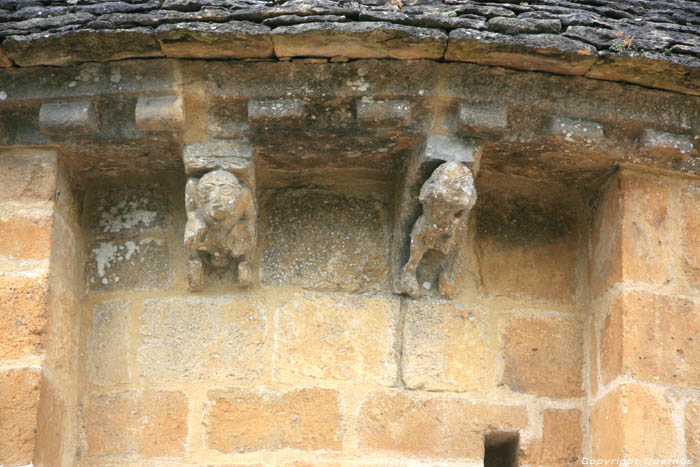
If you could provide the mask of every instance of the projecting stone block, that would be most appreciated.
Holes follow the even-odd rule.
[[[128,301],[115,301],[102,302],[94,308],[89,339],[89,363],[90,377],[93,384],[105,386],[128,382],[130,377],[128,362],[129,335],[128,326]]]
[[[468,131],[479,132],[484,131],[501,132],[506,129],[508,124],[507,109],[500,107],[492,107],[476,105],[472,105],[461,103],[458,109],[458,123],[460,131]]]
[[[604,133],[602,125],[596,122],[566,118],[567,117],[555,117],[550,120],[548,130],[548,134],[554,137],[558,137],[570,142],[583,142],[590,143],[597,142],[603,139]]]
[[[383,101],[365,100],[364,99],[357,102],[357,118],[359,127],[364,129],[373,128],[395,128],[408,126],[411,122],[411,110],[410,103],[405,100],[387,100]]]
[[[138,128],[142,131],[177,131],[182,129],[185,119],[182,96],[159,96],[157,97],[142,97],[137,100],[135,111],[135,118]]]
[[[248,106],[248,116],[251,123],[258,124],[287,121],[298,121],[302,119],[304,114],[304,105],[302,101],[297,99],[279,99],[277,100],[250,100]]]
[[[94,242],[90,250],[85,271],[85,277],[88,289],[93,291],[154,289],[165,287],[169,280],[168,249],[164,241],[152,238],[145,238],[140,240]]]
[[[469,167],[473,167],[480,154],[480,148],[457,137],[434,134],[430,134],[427,141],[425,151],[423,155],[424,159],[431,159],[437,161],[456,161],[464,163]]]
[[[251,143],[247,139],[229,140],[221,140],[214,139],[201,143],[196,143],[185,146],[183,156],[187,176],[200,176],[207,172],[218,169],[222,169],[231,172],[246,184],[251,185],[252,180],[251,163],[253,155]]]
[[[642,144],[646,149],[669,150],[679,152],[682,154],[687,154],[693,151],[693,145],[691,137],[687,135],[674,134],[650,129],[646,129],[643,133],[642,138]]]
[[[397,346],[395,341],[398,330],[400,304],[398,299],[375,296],[352,296],[332,294],[318,294],[307,292],[295,296],[276,311],[276,377],[283,382],[294,383],[302,377],[340,381],[368,382],[390,386],[397,383]]]
[[[41,106],[39,119],[41,132],[47,135],[62,138],[81,135],[89,135],[95,133],[97,129],[97,125],[94,107],[91,101],[87,100],[81,100],[79,101],[53,103],[46,103]]]
[[[179,297],[170,299],[155,299],[147,301],[140,316],[140,331],[143,341],[137,352],[142,376],[148,380],[166,381],[223,379],[252,380],[262,373],[262,356],[266,330],[264,309],[259,301],[245,297],[227,297],[215,298]]]

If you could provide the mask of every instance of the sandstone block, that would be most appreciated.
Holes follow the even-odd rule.
[[[692,302],[668,296],[636,291],[624,291],[614,302],[601,336],[601,360],[603,381],[608,382],[620,374],[633,374],[637,379],[683,386],[700,387],[700,343],[697,338],[700,328],[700,307]]]
[[[650,129],[646,129],[643,133],[642,138],[642,145],[646,148],[654,150],[669,151],[685,154],[692,152],[693,148],[693,145],[691,137],[687,135],[674,134]]]
[[[542,71],[570,75],[584,75],[596,60],[596,48],[586,43],[554,34],[530,34],[511,36],[493,32],[464,29],[456,29],[450,32],[449,40],[445,55],[445,60],[470,62],[493,66],[500,66],[529,71]]]
[[[545,318],[514,314],[510,319],[503,336],[505,365],[502,378],[503,383],[516,391],[556,398],[578,397],[582,395],[583,331],[581,323],[571,318]]]
[[[332,57],[341,55],[352,59],[371,58],[420,59],[441,59],[448,38],[443,32],[432,29],[405,26],[379,22],[330,23],[313,23],[279,27],[271,31],[276,57]]]
[[[92,395],[89,399],[86,410],[85,421],[87,452],[89,456],[116,456],[139,455],[147,458],[167,456],[182,456],[185,452],[185,444],[187,433],[188,402],[184,393],[178,391],[144,392],[127,391],[121,393],[105,395]]]
[[[158,96],[156,97],[142,97],[137,100],[135,111],[135,118],[136,124],[141,131],[180,131],[185,121],[185,117],[182,96]]]
[[[700,208],[700,185],[685,186],[681,191],[680,201],[683,220],[682,242],[683,248],[683,267],[687,280],[692,287],[700,289]]]
[[[252,380],[261,374],[263,348],[266,332],[266,325],[263,306],[258,300],[246,297],[223,297],[215,298],[180,297],[168,299],[147,300],[140,316],[140,331],[143,341],[137,352],[142,376],[149,380],[170,381],[232,378],[238,380]]]
[[[0,202],[24,202],[47,201],[53,199],[56,182],[56,152],[37,152],[37,154],[26,155],[12,154],[0,154],[0,184],[3,188],[0,192]]]
[[[411,109],[409,101],[405,100],[383,100],[379,101],[371,100],[357,100],[357,118],[359,127],[364,129],[373,128],[396,128],[409,126],[411,122]]]
[[[685,411],[685,426],[686,448],[686,458],[693,461],[695,463],[700,462],[700,401],[696,400],[687,404]]]
[[[23,67],[45,65],[62,66],[73,63],[114,60],[143,57],[156,57],[164,55],[150,29],[137,27],[129,29],[95,30],[85,29],[70,31],[50,33],[40,33],[21,36],[10,36],[4,40],[1,47],[4,53],[17,65]]]
[[[169,204],[166,197],[167,190],[161,185],[157,184],[135,185],[108,188],[101,191],[90,203],[87,216],[90,220],[92,232],[96,238],[112,239],[118,236],[131,236],[158,229],[163,229],[167,227],[168,222]]]
[[[68,447],[66,438],[67,420],[68,415],[64,401],[53,383],[44,375],[41,380],[40,391],[40,398],[38,410],[36,437],[36,447],[34,453],[33,464],[39,466],[51,466],[60,465],[63,459],[64,453]]]
[[[41,336],[41,344],[45,353],[44,368],[50,369],[52,375],[63,376],[69,379],[74,378],[78,371],[78,357],[80,318],[80,306],[79,301],[72,293],[63,291],[54,286],[52,281],[52,286],[48,293],[46,324]]]
[[[591,421],[593,457],[600,458],[619,458],[628,457],[642,459],[649,458],[668,459],[678,457],[678,447],[669,404],[660,390],[636,385],[624,385],[608,394],[594,405]]]
[[[548,134],[556,138],[561,138],[569,142],[579,142],[592,143],[600,141],[604,138],[604,133],[602,125],[596,122],[584,120],[561,117],[554,117],[549,121]]]
[[[406,306],[403,339],[402,371],[404,382],[409,389],[462,391],[479,389],[486,384],[486,375],[485,320],[482,313],[468,310],[449,302],[425,301],[408,301],[403,305]]]
[[[253,157],[251,143],[247,139],[229,140],[222,140],[213,139],[202,143],[195,143],[185,146],[183,156],[187,176],[199,176],[205,173],[219,168],[232,172],[244,183],[250,184],[249,168]]]
[[[88,355],[90,379],[93,384],[107,386],[128,382],[130,378],[128,359],[129,340],[128,323],[128,300],[114,300],[102,302],[94,307],[93,312],[89,340]]]
[[[40,369],[14,369],[0,372],[0,465],[16,466],[29,464],[32,460],[35,443],[35,438],[40,391]]]
[[[99,241],[93,243],[88,254],[88,259],[85,269],[85,278],[88,290],[96,291],[157,289],[165,287],[169,280],[169,274],[168,265],[169,261],[167,244],[163,240],[151,238],[144,238],[140,240],[112,241]]]
[[[41,132],[47,135],[62,138],[80,135],[89,135],[95,133],[97,129],[97,124],[94,106],[90,100],[81,100],[75,101],[51,103],[45,103],[41,105],[39,120]]]
[[[457,399],[431,397],[427,398],[409,393],[390,393],[376,392],[370,394],[360,408],[358,427],[361,447],[365,450],[394,453],[409,456],[426,456],[445,459],[465,458],[482,459],[484,452],[484,434],[488,431],[514,432],[525,428],[528,423],[526,409],[521,406],[506,406],[475,404]]]
[[[546,466],[573,466],[580,465],[582,452],[582,415],[580,410],[560,410],[550,409],[543,412],[543,435],[541,439],[534,440],[525,448],[521,450],[520,461],[531,465]]]
[[[485,131],[500,132],[505,131],[508,125],[508,120],[507,109],[502,107],[490,107],[460,103],[458,109],[458,115],[459,127],[461,131],[469,131],[476,132]]]
[[[301,378],[305,377],[343,381],[364,381],[391,386],[397,381],[397,347],[395,342],[398,329],[400,301],[395,298],[306,293],[294,295],[292,300],[281,306],[276,313],[276,364],[275,375],[281,381],[295,383]]]
[[[486,189],[480,190],[477,186],[478,198],[473,214],[476,218],[475,252],[477,256],[483,291],[492,296],[506,296],[516,298],[532,298],[554,303],[571,303],[575,297],[577,250],[576,220],[570,215],[572,208],[550,197],[539,198],[513,192]]]
[[[276,450],[286,448],[305,450],[325,450],[336,451],[342,449],[342,436],[338,394],[335,390],[315,389],[308,389],[281,393],[272,393],[264,391],[245,391],[241,390],[221,391],[209,391],[206,419],[206,446],[221,452],[246,452],[260,450]]]
[[[269,33],[269,27],[247,22],[230,21],[226,23],[185,23],[167,24],[160,26],[156,29],[156,36],[166,57],[211,59],[216,58],[243,59],[252,58],[265,58],[273,56],[273,48]]]
[[[303,118],[304,112],[304,105],[302,101],[298,99],[255,99],[248,102],[248,117],[251,123],[258,124],[262,124],[274,122],[294,122],[298,123]]]
[[[318,190],[290,190],[280,192],[268,198],[266,207],[262,210],[262,251],[261,264],[264,283],[272,285],[295,285],[315,289],[357,291],[375,291],[385,289],[388,285],[388,216],[385,205],[372,198],[354,197]]]
[[[623,196],[620,191],[619,178],[615,177],[608,182],[602,194],[594,215],[593,226],[591,233],[591,260],[589,266],[589,282],[592,297],[597,298],[608,290],[622,279],[622,230],[621,225],[624,206]]]
[[[45,275],[37,277],[17,277],[9,275],[0,275],[0,333],[3,337],[0,341],[0,359],[16,359],[24,356],[37,354],[41,353],[41,335],[44,329],[46,321],[46,305],[47,279]]]
[[[11,260],[48,260],[50,255],[51,233],[53,218],[52,216],[33,217],[16,214],[0,214],[0,260],[3,256]]]

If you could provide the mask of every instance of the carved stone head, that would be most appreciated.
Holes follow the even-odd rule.
[[[219,169],[206,174],[198,181],[195,201],[199,211],[208,225],[216,224],[231,218],[235,218],[239,215],[238,200],[241,195],[243,188],[236,176],[224,170]]]
[[[437,168],[420,190],[419,200],[427,210],[433,210],[437,213],[452,213],[453,215],[465,210],[470,210],[476,202],[476,193],[472,174],[470,169],[460,162],[453,161],[444,163]]]

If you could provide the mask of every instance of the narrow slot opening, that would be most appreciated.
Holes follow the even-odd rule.
[[[517,457],[519,440],[519,434],[517,433],[496,433],[486,434],[484,442],[484,467],[518,467],[518,461]]]

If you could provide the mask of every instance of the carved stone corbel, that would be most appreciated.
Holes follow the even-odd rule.
[[[185,198],[187,221],[184,238],[184,243],[190,254],[187,265],[189,290],[195,292],[204,289],[206,272],[211,269],[234,268],[237,273],[238,282],[245,287],[254,283],[254,271],[253,258],[256,244],[257,218],[254,191],[254,179],[251,164],[252,151],[249,144],[244,141],[211,141],[206,143],[191,145],[185,148],[184,162],[188,175]]]

